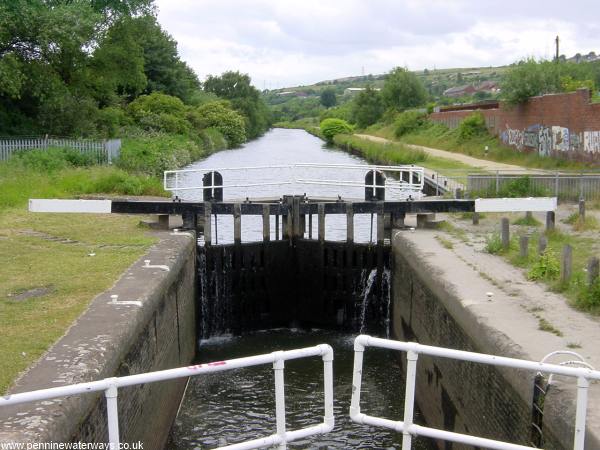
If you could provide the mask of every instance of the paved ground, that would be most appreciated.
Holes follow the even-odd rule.
[[[534,170],[519,166],[475,158],[461,153],[456,153],[432,148],[409,144],[403,144],[408,147],[422,150],[426,153],[432,156],[453,160],[469,165],[482,170],[491,171],[513,171],[517,173],[520,171],[524,173],[543,172],[542,170]],[[386,143],[395,142],[388,139],[380,137],[364,134],[355,134],[355,136],[364,139],[382,143]]]

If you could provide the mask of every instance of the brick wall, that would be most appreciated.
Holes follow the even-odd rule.
[[[499,108],[479,110],[486,120],[487,125],[491,132],[499,136],[504,143],[524,152],[533,152],[546,156],[592,162],[600,162],[600,104],[590,103],[590,92],[585,88],[572,93],[545,95],[531,98],[524,104],[513,107],[501,104]],[[474,110],[432,112],[430,119],[453,128],[457,127],[463,119],[474,112]]]

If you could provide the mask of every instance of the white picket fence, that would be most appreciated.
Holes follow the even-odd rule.
[[[34,149],[40,149],[44,150],[55,147],[64,148],[70,148],[78,151],[83,154],[91,155],[96,162],[111,164],[119,155],[121,147],[121,139],[103,140],[77,139],[44,136],[42,137],[28,137],[0,138],[0,161],[6,161],[16,152]]]

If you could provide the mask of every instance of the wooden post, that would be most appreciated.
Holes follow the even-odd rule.
[[[538,254],[541,255],[544,253],[547,247],[547,240],[546,236],[543,236],[543,235],[539,237],[538,244]]]
[[[561,282],[565,283],[569,281],[571,277],[572,271],[572,247],[567,243],[563,248],[562,252],[561,263]]]
[[[275,216],[275,240],[279,240],[280,236],[280,216],[281,215],[277,214]]]
[[[318,239],[320,243],[324,242],[325,238],[325,206],[323,203],[319,203],[318,206]]]
[[[501,234],[502,246],[505,251],[509,248],[510,242],[509,220],[508,218],[502,218],[501,221]]]
[[[234,205],[234,243],[238,244],[241,243],[241,204],[237,203],[235,204]]]
[[[347,228],[347,241],[348,243],[352,243],[354,239],[354,221],[353,204],[351,203],[346,203]]]
[[[212,227],[211,202],[205,202],[204,221],[204,237],[205,245],[208,246],[211,244],[211,231]]]
[[[593,285],[597,280],[600,273],[600,262],[599,258],[595,257],[591,257],[588,261],[587,268],[587,281],[589,286]]]
[[[585,201],[584,199],[580,199],[579,202],[579,217],[582,223],[585,221],[585,212],[586,214],[585,207]]]
[[[308,217],[308,238],[311,239],[312,239],[312,223],[313,217],[312,213],[309,212]]]
[[[479,225],[480,216],[478,212],[473,212],[472,219],[472,224],[475,225]]]
[[[462,199],[463,197],[463,193],[461,188],[456,188],[455,191],[455,198],[458,199]]]
[[[268,204],[263,204],[263,241],[265,242],[269,242],[270,240],[270,208]]]
[[[553,211],[548,211],[546,215],[546,232],[550,232],[554,231],[555,227],[555,212]]]
[[[301,237],[301,231],[300,216],[299,209],[300,201],[300,197],[294,196],[292,199],[292,210],[293,238],[297,238]]]
[[[385,221],[384,220],[384,207],[383,203],[379,203],[377,206],[377,243],[379,244],[383,244],[384,240]]]
[[[532,221],[533,217],[532,213],[531,211],[527,211],[525,215],[525,218],[528,223]]]
[[[528,258],[529,243],[529,239],[528,236],[520,236],[519,242],[520,246],[520,251],[519,256],[524,259]]]

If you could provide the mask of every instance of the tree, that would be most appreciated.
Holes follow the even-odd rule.
[[[336,91],[332,88],[326,88],[321,92],[320,97],[320,101],[323,106],[327,108],[334,106],[337,104],[337,100],[335,92]]]
[[[226,138],[230,148],[239,146],[246,141],[245,126],[244,117],[237,112],[230,108],[228,102],[220,101],[206,103],[196,109],[196,116],[198,121],[198,125],[204,128],[212,127],[218,130]]]
[[[407,108],[423,105],[427,99],[427,93],[422,83],[416,75],[404,68],[398,67],[390,72],[387,76],[381,93],[385,106],[389,108],[394,108],[400,111]]]
[[[251,78],[246,74],[242,74],[239,72],[228,71],[219,76],[215,76],[209,75],[207,79],[204,83],[204,90],[215,94],[219,97],[230,100],[231,104],[234,108],[245,116],[246,120],[246,134],[248,138],[254,138],[260,136],[270,126],[270,117],[269,112],[261,97],[259,92],[255,87],[251,85]]]
[[[381,117],[384,111],[384,105],[380,93],[369,86],[364,90],[360,92],[354,100],[352,107],[352,118],[359,128],[364,128],[377,122]]]

